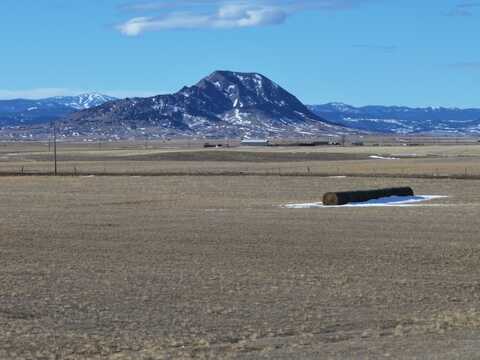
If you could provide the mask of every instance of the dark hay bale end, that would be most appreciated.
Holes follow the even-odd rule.
[[[374,190],[357,191],[343,192],[334,192],[326,193],[323,198],[323,204],[328,206],[345,205],[349,203],[354,203],[365,202],[371,200],[387,197],[394,196],[414,196],[414,191],[409,187],[401,187],[397,188],[390,188]]]

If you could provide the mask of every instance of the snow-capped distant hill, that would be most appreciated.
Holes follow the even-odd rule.
[[[139,135],[158,136],[184,136],[188,135],[220,137],[238,137],[297,136],[331,134],[349,131],[325,120],[312,112],[294,96],[266,77],[256,73],[245,73],[225,71],[216,71],[193,86],[183,88],[176,93],[145,98],[137,98],[112,101],[101,106],[75,113],[68,117],[63,124],[63,132],[70,135],[85,136],[115,136],[126,137]]]
[[[65,136],[114,138],[180,136],[230,137],[296,137],[358,133],[453,135],[480,135],[480,109],[467,109],[436,107],[416,108],[397,106],[372,106],[356,107],[341,103],[330,103],[322,105],[305,106],[294,96],[269,79],[259,74],[224,71],[217,71],[192,86],[183,88],[176,93],[145,98],[135,98],[119,100],[112,97],[96,93],[65,97],[56,97],[39,100],[0,100],[0,129],[4,135],[15,134],[20,125],[23,132],[36,136],[49,131],[48,122],[56,120]]]
[[[117,100],[116,98],[98,93],[92,92],[94,93],[87,93],[76,96],[55,97],[47,100],[53,101],[60,105],[79,110],[87,109],[102,105],[107,102]]]
[[[322,105],[317,105],[309,106],[310,109],[318,115],[326,119],[354,129],[365,131],[383,133],[414,134],[453,135],[475,135],[480,134],[480,109],[467,109],[436,107],[415,108],[396,106],[373,106],[355,107],[341,103],[329,103]]]
[[[96,93],[89,93],[76,96],[57,97],[35,100],[20,99],[8,100],[0,100],[0,126],[10,126],[36,124],[60,119],[75,111],[94,107],[116,99],[112,97]]]

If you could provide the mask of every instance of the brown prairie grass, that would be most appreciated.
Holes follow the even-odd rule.
[[[359,354],[382,356],[387,351],[394,355],[445,357],[453,350],[467,358],[469,350],[462,339],[478,337],[478,268],[480,264],[478,241],[480,205],[477,181],[368,178],[254,177],[221,176],[215,177],[145,177],[2,177],[0,192],[0,295],[0,354],[5,358],[35,357],[80,358],[242,358],[247,354],[252,358],[318,358],[318,354],[355,358]],[[418,193],[450,196],[429,206],[405,208],[288,210],[280,206],[287,203],[319,201],[324,192],[409,185]]]

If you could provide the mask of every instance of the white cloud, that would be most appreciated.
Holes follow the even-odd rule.
[[[227,4],[220,7],[215,14],[197,14],[189,12],[175,12],[159,18],[151,17],[135,17],[120,25],[116,28],[122,33],[129,36],[137,36],[144,32],[149,31],[175,29],[214,28],[241,28],[270,25],[280,24],[284,22],[288,15],[287,11],[278,7],[266,6],[254,6],[242,4]]]
[[[181,0],[174,2],[157,1],[144,3],[136,3],[125,5],[123,9],[129,11],[137,11],[150,12],[149,16],[142,16],[134,17],[115,27],[123,34],[129,36],[137,36],[148,31],[156,31],[176,29],[215,29],[244,28],[283,24],[289,16],[300,11],[311,10],[336,11],[345,10],[371,0],[239,0]],[[162,12],[156,16],[151,16],[153,11]]]

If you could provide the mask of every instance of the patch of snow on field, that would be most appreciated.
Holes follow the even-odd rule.
[[[345,205],[337,206],[326,206],[321,202],[314,203],[296,204],[289,204],[282,206],[290,209],[300,209],[323,208],[342,208],[349,207],[347,208],[360,207],[401,207],[414,206],[417,204],[437,199],[447,198],[449,196],[435,195],[419,195],[417,196],[394,196],[371,200],[366,202],[358,203],[353,203]]]
[[[369,158],[373,159],[390,160],[400,160],[399,158],[393,157],[387,157],[375,155],[371,155],[373,156],[369,156]]]

